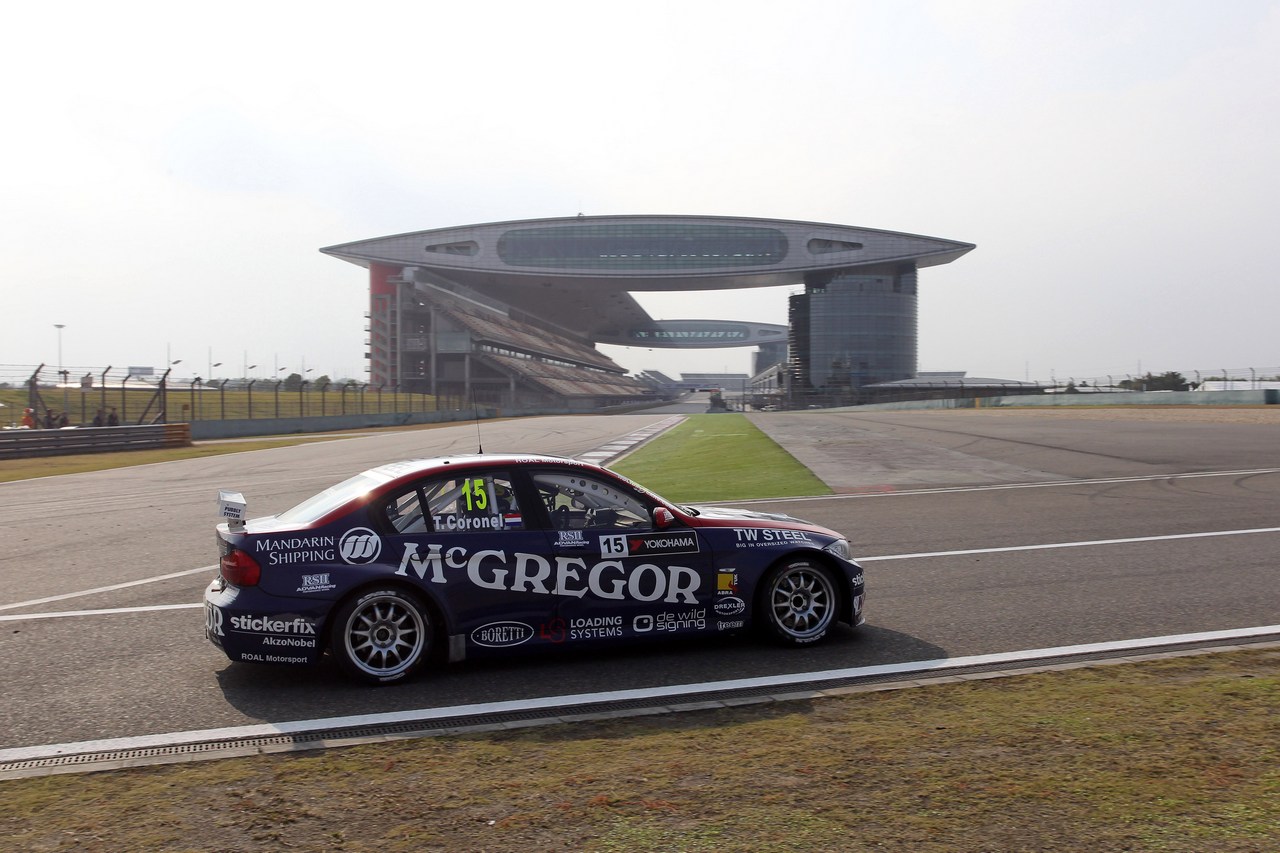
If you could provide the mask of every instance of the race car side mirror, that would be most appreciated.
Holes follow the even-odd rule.
[[[674,521],[674,516],[666,507],[656,507],[653,512],[653,521],[655,526],[660,529],[664,529],[670,526]]]

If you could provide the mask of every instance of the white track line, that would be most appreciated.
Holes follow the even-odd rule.
[[[1252,475],[1280,473],[1280,467],[1249,470],[1150,475],[1123,477],[973,486],[944,487],[896,490],[892,487],[883,487],[887,490],[815,496],[806,496],[745,500],[724,501],[717,503],[725,505],[841,500],[981,492],[990,491],[1133,483],[1186,479]]]
[[[198,573],[205,573],[217,571],[218,565],[212,565],[117,584],[113,585],[26,601],[0,605],[0,611],[9,610],[106,592],[187,576]]]
[[[1085,654],[1120,652],[1177,644],[1214,642],[1280,634],[1280,625],[1154,637],[922,661],[700,683],[544,697],[373,714],[303,720],[15,748],[0,750],[0,762],[14,762],[66,755],[135,749],[168,747],[184,744],[273,736],[337,729],[384,725],[542,709],[554,709],[602,703],[657,699],[736,690],[789,686],[797,684],[878,676],[928,672],[963,667],[1021,663],[1028,661]]]
[[[1280,467],[1248,470],[1098,479],[966,487],[925,489],[902,491],[718,502],[724,505],[839,500],[916,495],[962,493],[998,490],[1157,481],[1164,480],[1280,473]],[[216,571],[217,566],[213,565],[119,584],[31,600],[0,605],[0,611],[10,610],[121,589],[204,572]],[[1112,542],[1153,541],[1161,537],[1121,540],[1102,540],[1097,543],[1067,543],[1055,545],[1023,546],[1001,549],[928,553],[913,555],[900,555],[859,558],[864,561],[904,559],[914,556],[920,557],[982,553],[1004,550],[1031,550],[1039,548],[1070,547],[1093,544],[1108,544]],[[1231,535],[1228,531],[1188,535],[1195,536]],[[1274,527],[1255,531],[1235,531],[1240,532],[1274,532]]]
[[[0,605],[0,611],[15,609],[122,589],[203,572],[215,571],[218,567],[214,565],[132,581],[114,585],[3,605]],[[628,442],[628,446],[639,442],[659,431],[663,431],[677,425],[684,420],[685,416],[673,416],[664,420],[614,440],[608,445],[612,447],[616,442]],[[290,482],[304,482],[321,476],[291,478]],[[104,613],[113,611],[84,611],[81,613]],[[70,613],[66,614],[44,614],[47,615],[80,615]],[[350,437],[370,437],[362,435],[354,435]],[[117,612],[129,612],[125,609]]]
[[[26,614],[12,614],[0,616],[0,622],[12,622],[42,619],[137,613],[199,608],[204,606],[203,602],[189,603],[144,606],[104,609]]]
[[[1080,547],[1203,538],[1263,533],[1280,533],[1280,527],[1265,528],[1218,531],[1086,541],[988,548],[862,557],[854,558],[858,563],[948,556],[953,556]]]
[[[944,551],[856,557],[857,562],[864,563],[955,556],[1126,544],[1255,534],[1280,533],[1280,527],[1230,530],[1084,541]],[[0,622],[21,621],[33,619],[108,615],[200,607],[200,603],[178,604],[27,614],[0,615]],[[11,609],[143,584],[215,569],[211,566],[102,588],[2,606],[0,610]]]

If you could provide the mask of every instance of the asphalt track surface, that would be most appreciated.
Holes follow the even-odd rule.
[[[821,646],[793,652],[737,636],[612,650],[573,651],[451,666],[395,688],[372,689],[342,679],[331,665],[300,669],[233,664],[203,639],[202,588],[214,572],[214,498],[219,487],[244,491],[253,515],[275,513],[360,470],[393,459],[477,450],[475,424],[357,436],[298,446],[0,485],[0,749],[615,690],[636,689],[1280,624],[1280,411],[1206,412],[999,412],[769,413],[751,417],[841,494],[747,504],[808,518],[847,533],[868,574],[868,625],[856,632],[843,629]],[[484,423],[479,433],[485,449],[577,455],[669,416],[647,414],[609,417],[561,417]]]

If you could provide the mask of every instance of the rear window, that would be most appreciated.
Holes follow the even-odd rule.
[[[335,485],[276,516],[279,521],[300,525],[313,523],[347,502],[364,495],[380,484],[387,482],[385,478],[371,476],[366,472]]]

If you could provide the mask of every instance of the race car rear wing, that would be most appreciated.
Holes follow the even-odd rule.
[[[245,525],[247,502],[241,493],[219,490],[218,499],[219,515],[227,520],[230,530],[243,530]]]

